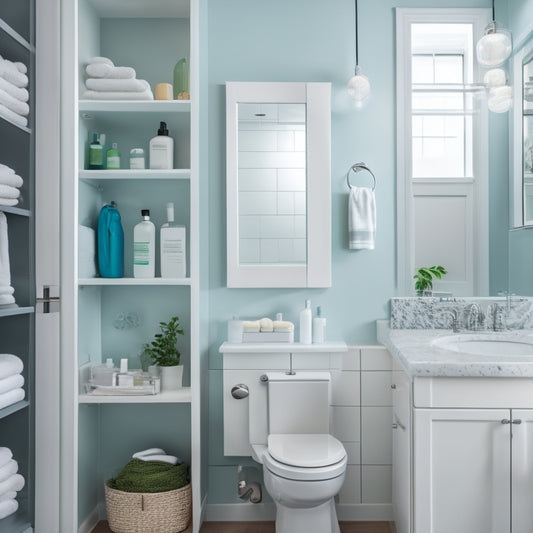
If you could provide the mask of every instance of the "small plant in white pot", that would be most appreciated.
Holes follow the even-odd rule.
[[[167,391],[176,390],[182,387],[183,371],[183,365],[180,365],[180,353],[177,347],[177,341],[178,335],[184,335],[184,331],[180,326],[178,316],[173,316],[168,323],[162,322],[159,323],[160,332],[154,335],[154,340],[149,344],[145,344],[144,349],[144,353],[150,357],[152,362],[159,367],[161,378],[161,391]]]

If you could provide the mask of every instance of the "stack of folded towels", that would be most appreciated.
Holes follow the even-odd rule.
[[[0,409],[4,408],[23,400],[25,396],[25,392],[23,388],[24,382],[24,377],[22,376],[23,364],[20,358],[11,354],[0,354]]]
[[[19,189],[23,184],[23,179],[16,174],[14,170],[4,164],[0,164],[0,205],[7,206],[13,206],[18,205],[20,193]]]
[[[9,250],[7,219],[5,214],[0,210],[0,306],[15,303],[15,299],[13,295],[14,289],[11,285]]]
[[[10,449],[5,447],[0,447],[0,520],[18,511],[17,492],[21,491],[25,484],[25,478],[18,473],[18,463],[13,459],[13,455]]]
[[[0,116],[20,126],[26,127],[28,124],[27,116],[30,110],[28,103],[29,98],[29,94],[26,88],[28,85],[27,68],[22,62],[15,62],[5,59],[0,56]]]
[[[87,89],[81,97],[85,99],[102,100],[153,100],[154,98],[150,86],[147,81],[140,79],[136,79],[136,73],[134,69],[130,67],[120,67],[114,66],[113,62],[109,59],[104,57],[93,57],[85,69],[88,76],[85,83]]]

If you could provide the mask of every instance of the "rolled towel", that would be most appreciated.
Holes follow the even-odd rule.
[[[260,320],[260,331],[263,332],[272,332],[273,330],[273,321],[269,318],[265,317]]]
[[[25,484],[25,480],[23,476],[17,473],[12,475],[6,480],[0,483],[0,495],[9,491],[14,491],[19,492],[23,488]]]
[[[90,77],[95,78],[125,79],[132,79],[136,77],[136,71],[131,67],[127,67],[115,66],[104,63],[94,63],[87,65],[86,72]]]
[[[181,464],[183,461],[177,457],[169,455],[163,454],[158,455],[151,455],[138,457],[139,460],[146,462],[158,462],[167,463],[173,465]]]
[[[122,92],[116,91],[99,91],[87,90],[82,94],[82,99],[95,100],[154,100],[153,94],[151,90],[147,90],[143,92],[136,92],[126,91]]]
[[[366,249],[373,250],[375,246],[376,218],[376,213],[375,194],[372,188],[364,187],[359,187],[351,186],[349,194],[349,219],[348,223],[349,235],[349,249]]]
[[[0,197],[5,198],[9,198],[14,199],[19,198],[20,194],[20,190],[17,188],[8,185],[0,184]]]
[[[88,62],[90,64],[94,64],[99,63],[106,64],[110,66],[114,66],[114,63],[108,58],[100,56],[97,56],[90,58]]]
[[[19,72],[17,68],[10,61],[3,59],[5,60],[0,61],[0,77],[11,83],[19,88],[23,88],[27,87],[28,83],[28,78],[26,74]]]
[[[85,84],[88,90],[98,91],[129,92],[129,91],[136,92],[143,92],[150,89],[150,86],[146,80],[134,79],[106,79],[108,78],[94,79],[91,78],[86,80]]]
[[[0,286],[0,295],[12,295],[14,292],[14,288],[10,286]]]
[[[17,497],[17,493],[14,491],[9,491],[3,494],[0,494],[0,502],[4,501],[9,500],[15,499]]]
[[[0,447],[0,467],[1,467],[5,465],[11,461],[13,457],[12,453],[10,449],[6,447]]]
[[[142,457],[153,455],[166,455],[166,453],[163,449],[159,448],[152,448],[137,452],[132,455],[132,458],[136,459],[140,459]]]
[[[15,374],[17,375],[10,376],[0,380],[0,395],[10,391],[18,388],[22,388],[24,384],[24,377],[20,374]],[[1,466],[0,469],[1,471]]]
[[[0,162],[0,176],[7,175],[14,175],[15,173],[14,169],[4,164],[1,164]]]
[[[294,331],[294,325],[292,322],[288,321],[274,321],[273,323],[273,327],[274,331]]]
[[[18,402],[24,400],[25,392],[23,388],[18,388],[5,393],[0,394],[0,409],[5,408]]]
[[[0,103],[1,103],[14,112],[24,116],[28,115],[30,110],[29,105],[25,102],[19,100],[0,88]]]
[[[17,69],[20,73],[27,74],[28,70],[27,67],[24,63],[20,62],[14,62],[13,64],[15,65]]]
[[[1,467],[0,468],[0,483],[5,481],[10,477],[18,472],[18,464],[16,460],[11,459],[7,464]]]
[[[243,321],[243,331],[246,332],[259,332],[260,330],[260,320],[255,320],[257,321]]]
[[[0,501],[0,520],[5,518],[15,513],[18,509],[19,503],[14,499],[8,500]]]
[[[17,205],[19,201],[18,199],[14,199],[4,198],[0,197],[0,205],[4,206],[8,206],[10,207],[15,206]]]
[[[14,187],[19,188],[23,185],[23,179],[18,175],[13,173],[13,174],[2,173],[1,169],[0,171],[0,184],[7,185]]]
[[[22,360],[18,357],[14,355],[10,354],[0,354],[0,380],[10,376],[22,373],[24,366]],[[6,463],[2,463],[2,455],[0,451],[0,466]]]
[[[28,123],[27,118],[20,115],[14,112],[1,103],[0,105],[0,116],[17,125],[23,127],[27,127]]]
[[[13,295],[0,295],[0,305],[7,305],[15,303],[16,301]]]
[[[0,88],[18,100],[22,102],[27,102],[29,99],[29,93],[27,89],[18,87],[1,77],[0,78]]]

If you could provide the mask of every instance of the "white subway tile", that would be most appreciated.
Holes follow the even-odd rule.
[[[294,197],[295,193],[291,192],[279,192],[278,195],[278,215],[295,215],[295,206]]]
[[[246,216],[239,216],[239,236],[242,240],[242,238],[260,238],[260,217],[253,215],[248,215]]]
[[[386,504],[392,502],[392,467],[389,465],[363,465],[361,468],[362,482],[362,503],[369,504]]]
[[[238,184],[239,192],[244,191],[277,191],[277,173],[275,169],[240,169],[239,171]]]
[[[261,238],[292,238],[295,232],[294,227],[295,221],[293,216],[286,215],[280,216],[262,216],[260,221],[261,229]]]
[[[295,131],[295,139],[294,150],[297,151],[305,151],[306,149],[306,132],[304,131]]]
[[[307,242],[305,238],[301,239],[292,239],[293,247],[293,251],[294,255],[293,257],[293,261],[299,263],[306,263],[307,259]]]
[[[346,469],[345,479],[342,487],[339,493],[339,503],[344,504],[357,504],[361,503],[361,466],[348,465]]]
[[[294,131],[278,131],[276,135],[277,135],[277,151],[294,151],[295,142],[294,141]]]
[[[360,370],[360,349],[356,347],[349,346],[347,352],[342,353],[342,370],[351,370],[355,371]]]
[[[271,131],[239,130],[238,143],[239,159],[243,152],[272,152],[277,150],[277,133]]]
[[[392,406],[392,400],[391,379],[392,373],[388,371],[363,371],[361,374],[361,402],[363,406]]]
[[[294,236],[297,238],[301,238],[306,239],[307,235],[307,221],[306,216],[296,215],[294,217]]]
[[[302,124],[306,122],[306,105],[302,103],[288,103],[284,104],[279,104],[278,109],[278,113],[279,122],[292,123],[290,124],[298,123]]]
[[[332,407],[333,419],[333,434],[339,441],[360,441],[360,407]]]
[[[300,169],[305,167],[305,152],[271,152],[252,151],[248,152],[239,152],[238,162],[239,168],[267,168],[290,169]]]
[[[369,346],[361,348],[361,370],[392,370],[392,359],[387,349],[381,346]]]
[[[278,191],[306,191],[306,170],[302,164],[302,167],[297,169],[284,169],[282,168],[278,169]]]
[[[361,407],[361,433],[362,461],[364,465],[375,464],[392,464],[392,407]]]
[[[344,371],[337,371],[333,370],[330,372],[331,378],[331,399],[332,405],[339,406],[356,406],[360,405],[360,372]]]
[[[292,263],[294,260],[294,252],[293,239],[279,239],[279,258],[280,262],[288,263]]]
[[[279,262],[279,256],[278,239],[260,239],[260,251],[261,263],[275,263]]]
[[[295,192],[294,195],[294,214],[299,215],[306,215],[306,193],[304,192]]]
[[[361,459],[360,452],[361,448],[359,442],[342,442],[343,445],[347,453],[347,458],[348,464],[357,465],[361,464]]]
[[[239,239],[239,259],[241,263],[260,263],[260,243],[259,239]]]
[[[239,192],[239,211],[241,215],[275,215],[277,210],[277,194],[274,192]]]

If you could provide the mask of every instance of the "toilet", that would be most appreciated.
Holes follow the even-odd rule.
[[[264,484],[276,506],[276,533],[306,533],[313,531],[324,533],[340,533],[335,509],[334,498],[341,488],[344,480],[347,461],[346,451],[341,443],[329,434],[329,418],[330,374],[326,372],[298,372],[293,375],[277,372],[269,372],[261,377],[267,388],[267,401],[250,401],[249,412],[249,430],[253,458],[263,465]],[[264,410],[268,411],[267,436],[258,426],[264,417]]]

